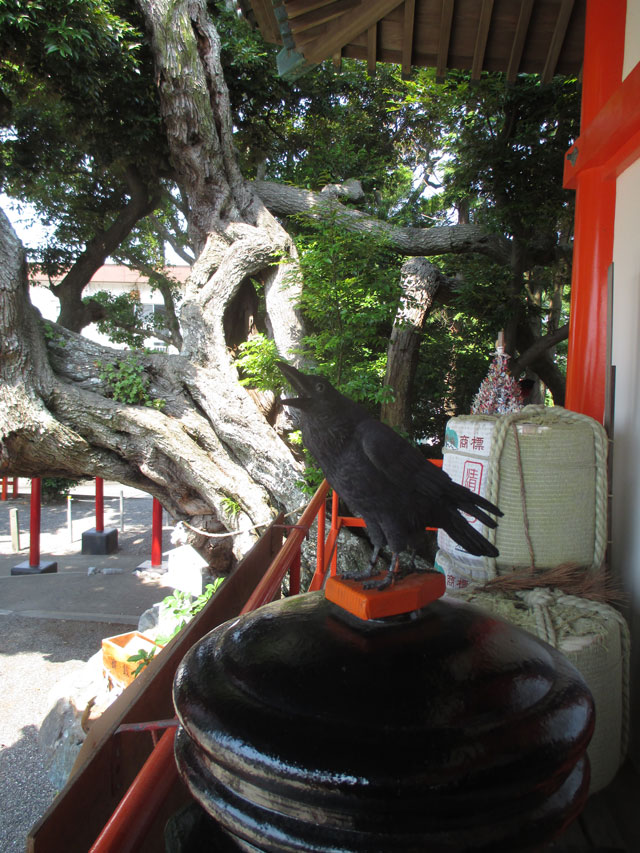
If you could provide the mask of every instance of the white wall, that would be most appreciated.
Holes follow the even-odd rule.
[[[640,766],[640,664],[640,349],[640,158],[618,177],[616,187],[616,210],[614,240],[614,285],[613,296],[612,361],[616,368],[612,489],[612,538],[611,561],[614,578],[621,580],[628,597],[626,609],[632,633],[632,724],[636,726],[633,733],[632,756],[636,764]],[[628,0],[623,78],[627,76],[640,60],[640,0]]]
[[[625,46],[622,77],[625,78],[640,60],[640,0],[627,0],[626,28],[625,29]]]

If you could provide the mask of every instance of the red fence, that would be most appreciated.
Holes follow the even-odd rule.
[[[120,726],[115,732],[152,732],[154,739],[154,747],[90,849],[90,853],[125,853],[144,849],[145,838],[156,821],[169,794],[179,781],[173,753],[173,742],[177,723],[176,719]],[[295,525],[274,524],[274,528],[285,527],[287,538],[255,585],[239,612],[247,613],[275,599],[279,594],[285,576],[289,573],[289,595],[297,594],[300,590],[300,563],[301,547],[313,524],[317,519],[316,568],[308,591],[321,589],[329,572],[335,575],[337,563],[337,543],[340,530],[344,527],[365,527],[363,519],[339,515],[339,499],[335,492],[332,497],[330,526],[326,536],[326,511],[330,486],[324,481]],[[38,836],[37,831],[27,849],[35,851],[45,848],[37,844]],[[200,615],[206,618],[206,610],[215,606],[215,595]],[[159,729],[165,731],[156,743],[156,734]]]

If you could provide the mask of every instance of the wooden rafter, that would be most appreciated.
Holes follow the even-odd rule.
[[[454,9],[454,0],[443,0],[440,25],[438,47],[438,52],[436,68],[436,79],[440,81],[444,79],[446,73]]]
[[[527,33],[532,13],[534,0],[522,0],[520,11],[506,75],[509,83],[514,82],[518,73],[519,69]]]
[[[328,30],[324,38],[320,38],[315,42],[309,44],[305,50],[305,57],[308,63],[314,64],[318,63],[352,40],[368,30],[370,25],[401,4],[404,0],[361,0],[359,6],[337,23],[335,21],[328,25]]]
[[[289,18],[289,27],[294,36],[299,32],[308,29],[317,25],[326,23],[333,20],[350,11],[355,7],[360,6],[360,0],[337,0],[339,1],[321,7],[300,15]]]
[[[471,79],[479,79],[482,69],[493,8],[494,0],[483,0],[476,37],[471,73]]]
[[[367,64],[368,72],[371,76],[375,75],[377,58],[377,44],[378,26],[376,22],[367,30]]]
[[[561,49],[564,41],[575,0],[562,0],[560,10],[550,45],[542,75],[542,83],[549,82],[554,75]]]
[[[402,61],[401,72],[403,77],[408,77],[411,73],[411,64],[413,47],[415,12],[415,0],[405,0],[404,7],[403,37],[402,44]]]

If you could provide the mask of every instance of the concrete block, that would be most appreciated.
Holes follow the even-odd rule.
[[[40,561],[38,565],[32,567],[27,560],[11,568],[11,575],[29,575],[51,573],[56,573],[58,570],[58,565],[56,561],[48,561],[44,562]]]
[[[114,528],[106,528],[102,531],[97,531],[94,527],[82,533],[82,554],[97,555],[103,555],[115,553],[118,549],[118,531]]]

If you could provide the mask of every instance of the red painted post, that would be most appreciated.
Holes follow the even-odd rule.
[[[332,532],[336,530],[338,525],[338,515],[339,497],[336,491],[334,489],[332,496],[332,506],[331,529]],[[337,546],[333,553],[330,575],[334,577],[337,573]]]
[[[316,574],[322,573],[324,569],[325,545],[326,510],[326,499],[321,505],[317,517],[317,534],[316,557]]]
[[[95,528],[97,532],[104,532],[104,479],[96,476],[95,483],[96,490],[95,499]]]
[[[152,530],[152,539],[151,566],[160,566],[162,563],[162,518],[163,508],[159,501],[154,496],[153,501]]]
[[[30,540],[29,563],[29,567],[38,567],[40,564],[40,539],[41,517],[41,478],[33,478],[31,482],[30,521]]]
[[[301,566],[301,553],[299,548],[291,563],[289,570],[290,583],[289,584],[289,595],[298,595],[300,592]]]
[[[19,476],[18,478],[17,476],[13,478],[13,497],[16,498],[19,496]]]
[[[612,258],[616,192],[614,177],[604,175],[602,167],[580,171],[575,180],[568,180],[565,168],[565,186],[577,189],[566,391],[565,404],[567,408],[586,414],[602,422],[604,415],[607,366],[606,336],[607,332],[607,274]],[[608,0],[590,0],[587,6],[582,92],[581,135],[585,133],[621,83],[625,36],[626,2],[613,4]],[[576,145],[579,167],[582,144],[579,138]],[[604,128],[605,139],[612,129]]]
[[[6,501],[7,499],[7,488],[8,482],[6,477],[3,477],[2,480],[1,501]]]

